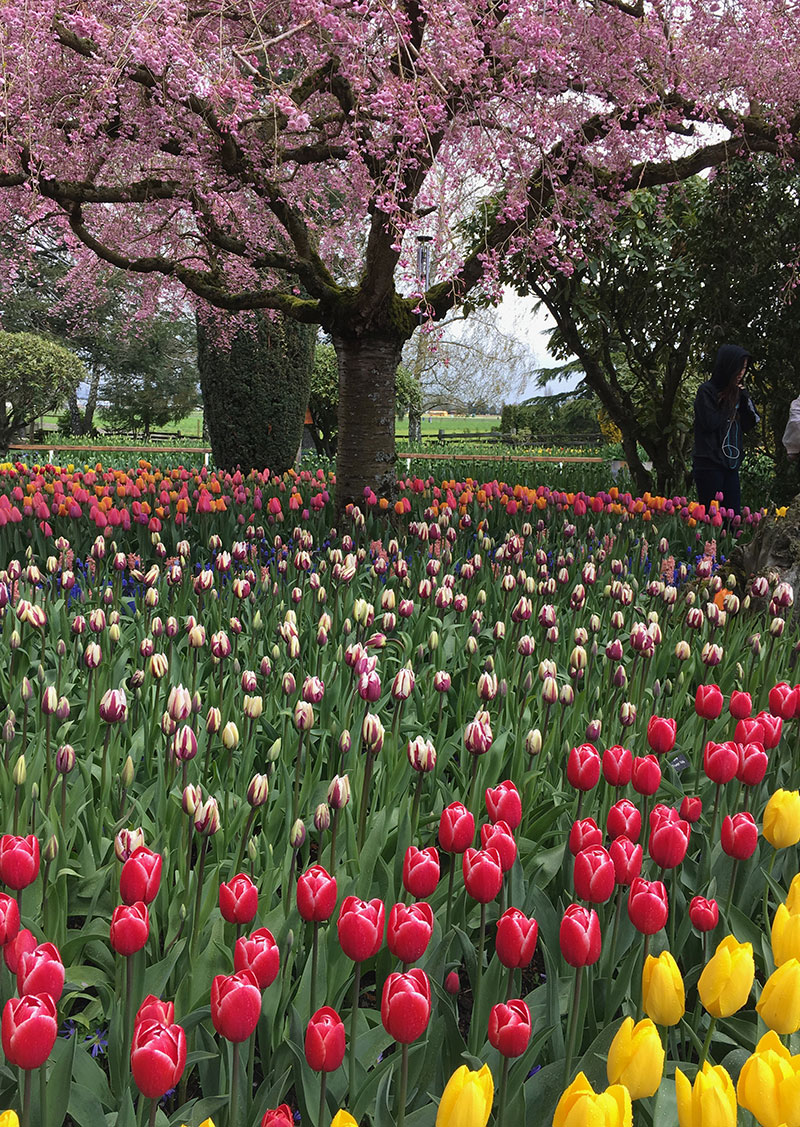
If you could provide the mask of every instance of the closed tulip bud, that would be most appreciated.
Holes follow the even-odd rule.
[[[636,792],[642,795],[649,796],[655,794],[661,783],[662,774],[658,761],[653,754],[642,757],[635,757],[632,766],[632,784]]]
[[[628,915],[635,928],[643,934],[653,935],[664,927],[668,917],[668,901],[665,887],[662,881],[648,881],[640,877],[632,881],[628,899]]]
[[[741,1069],[737,1084],[737,1095],[740,1106],[748,1110],[763,1127],[775,1127],[796,1122],[797,1088],[800,1081],[800,1059],[793,1057],[774,1031],[770,1031],[759,1040],[754,1054],[747,1058]]]
[[[613,840],[609,848],[609,854],[614,866],[615,881],[617,885],[628,886],[640,875],[643,858],[643,851],[641,845],[635,844],[628,836],[622,835]]]
[[[538,729],[532,729],[527,732],[525,742],[525,746],[527,754],[532,757],[536,756],[541,753],[542,745],[542,732]]]
[[[737,1119],[737,1106],[736,1095],[730,1075],[722,1066],[711,1066],[707,1060],[697,1074],[693,1085],[678,1067],[675,1079],[679,1127],[735,1127]]]
[[[219,732],[222,725],[221,713],[218,708],[211,706],[208,711],[206,719],[206,731],[210,734],[215,734]]]
[[[701,973],[698,983],[698,992],[704,1008],[716,1018],[729,1017],[745,1005],[752,987],[755,972],[752,945],[748,943],[738,943],[732,935],[728,935],[721,942]]]
[[[306,828],[302,819],[297,818],[290,829],[289,839],[289,843],[292,849],[297,850],[301,848],[306,839]]]
[[[221,883],[219,890],[219,905],[221,913],[226,922],[237,924],[245,924],[251,922],[255,916],[258,908],[258,891],[250,878],[245,874],[239,873],[228,882]]]
[[[134,765],[131,755],[127,756],[120,774],[120,779],[123,789],[129,789],[133,781],[134,775]]]
[[[690,834],[690,827],[688,822],[679,818],[675,820],[657,822],[651,830],[649,841],[649,851],[652,858],[661,869],[672,869],[683,862],[687,851]]]
[[[144,846],[145,842],[143,830],[140,827],[135,829],[124,829],[118,832],[115,838],[115,855],[119,861],[124,864],[137,848]]]
[[[462,867],[465,887],[469,897],[484,904],[496,898],[502,885],[503,871],[500,854],[495,847],[478,850],[467,848],[463,854]]]
[[[486,1127],[492,1108],[494,1096],[494,1084],[489,1066],[484,1064],[479,1071],[470,1071],[467,1065],[460,1066],[451,1076],[443,1092],[436,1115],[435,1127]]]
[[[625,727],[631,727],[635,724],[637,715],[636,704],[626,701],[620,705],[619,714],[620,723]]]
[[[321,865],[317,864],[308,869],[297,881],[297,905],[301,918],[310,922],[326,922],[331,916],[335,908],[337,897],[337,882]]]
[[[54,1000],[47,992],[9,999],[6,1003],[2,1015],[2,1046],[8,1063],[28,1071],[43,1066],[54,1046],[58,1030],[56,1005]]]
[[[609,1048],[607,1060],[607,1073],[609,1084],[622,1084],[628,1089],[632,1100],[653,1096],[659,1087],[663,1073],[665,1054],[659,1033],[651,1019],[647,1018],[634,1024],[633,1018],[627,1017],[619,1028]]]
[[[110,689],[102,696],[99,706],[99,715],[102,720],[110,724],[124,722],[127,716],[127,703],[124,689]]]
[[[723,821],[721,831],[721,840],[723,851],[729,856],[737,860],[747,860],[754,854],[758,841],[758,828],[752,815],[748,812],[739,812],[732,816],[726,816]]]
[[[665,950],[657,958],[648,955],[644,965],[642,976],[642,1005],[645,1012],[656,1025],[670,1026],[678,1024],[685,1012],[685,988],[679,969],[672,954]]]
[[[261,993],[255,973],[251,970],[247,969],[229,975],[218,975],[213,978],[211,990],[211,1014],[214,1027],[221,1036],[235,1044],[247,1040],[255,1031],[261,1012]]]
[[[144,947],[149,935],[149,914],[146,904],[140,901],[130,905],[121,905],[115,908],[111,918],[110,931],[110,939],[111,945],[116,952],[127,958]]]
[[[265,805],[268,799],[269,791],[269,780],[267,775],[261,774],[255,774],[248,785],[247,796],[248,804],[254,809]]]
[[[405,973],[391,973],[385,981],[381,1001],[381,1016],[383,1025],[389,1035],[402,1044],[408,1044],[417,1039],[426,1030],[430,1017],[430,983],[424,971],[417,967]]]
[[[330,807],[335,810],[343,809],[349,802],[351,795],[349,776],[345,774],[344,776],[335,775],[329,785],[327,795],[327,800]]]
[[[505,822],[512,831],[520,824],[522,817],[522,809],[521,800],[518,790],[510,780],[506,780],[494,788],[487,788],[485,795],[487,809],[491,822],[495,823],[501,820]]]
[[[797,1032],[800,1027],[800,961],[793,957],[781,963],[764,984],[756,1009],[761,1018],[769,1028],[781,1035],[789,1035]]]
[[[604,751],[602,758],[602,770],[605,781],[610,785],[616,787],[624,787],[630,782],[632,774],[633,758],[631,751],[619,745],[614,745]]]
[[[719,909],[716,900],[695,896],[691,901],[689,907],[689,918],[694,928],[701,932],[713,930],[717,925],[719,918]]]
[[[634,843],[638,840],[641,830],[641,815],[639,809],[628,799],[623,798],[610,807],[607,819],[607,827],[608,833],[612,840],[624,835]]]
[[[676,723],[674,719],[652,716],[648,722],[647,737],[651,750],[657,754],[665,754],[673,749],[676,737]]]
[[[308,1065],[315,1071],[328,1073],[339,1068],[344,1058],[345,1050],[345,1027],[337,1012],[330,1007],[322,1007],[313,1015],[308,1024],[305,1037],[305,1054]]]
[[[568,839],[568,847],[573,856],[585,849],[602,845],[603,835],[593,818],[588,817],[575,821],[572,825]]]
[[[697,715],[705,720],[715,720],[720,716],[724,701],[721,691],[716,684],[698,686],[695,698],[695,710]]]
[[[203,836],[211,836],[219,831],[221,823],[218,805],[215,798],[210,797],[194,809],[193,824],[196,832]]]
[[[412,768],[419,772],[431,772],[436,765],[436,751],[431,741],[425,739],[420,735],[414,739],[407,742],[407,758]]]
[[[732,691],[729,703],[729,710],[732,717],[737,721],[750,717],[752,710],[752,701],[751,696],[748,692],[740,691]]]
[[[569,754],[567,766],[567,779],[571,786],[582,791],[587,791],[593,789],[599,780],[601,768],[600,756],[592,744],[583,744],[572,748]]]
[[[576,904],[571,904],[567,908],[562,918],[559,935],[559,941],[562,955],[568,964],[574,967],[593,965],[599,959],[601,948],[601,935],[599,921],[595,911]]]
[[[54,715],[58,705],[58,695],[54,686],[48,686],[43,692],[41,700],[41,710],[44,715]]]
[[[627,1088],[621,1084],[612,1085],[603,1092],[596,1093],[584,1073],[580,1071],[575,1079],[564,1092],[558,1102],[553,1119],[553,1127],[572,1127],[579,1124],[590,1124],[594,1127],[630,1127],[632,1120],[631,1096]]]
[[[314,817],[314,825],[315,829],[318,833],[322,833],[330,828],[331,820],[330,809],[326,803],[321,803],[315,808]]]
[[[364,750],[376,755],[382,750],[385,735],[385,731],[383,726],[377,715],[367,712],[362,722],[362,742]]]
[[[607,851],[601,845],[582,850],[575,856],[573,878],[575,892],[578,898],[593,903],[604,903],[612,896],[615,886],[615,873],[613,861]]]
[[[505,1003],[499,1003],[493,1006],[489,1016],[488,1035],[489,1042],[506,1058],[518,1057],[527,1049],[531,1035],[531,1016],[527,1004],[521,999],[512,999]]]
[[[239,732],[236,724],[232,721],[228,721],[222,730],[221,739],[224,747],[228,750],[233,750],[238,747],[239,741]]]

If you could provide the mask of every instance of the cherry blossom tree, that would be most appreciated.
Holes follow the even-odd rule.
[[[3,96],[0,106],[0,222],[13,214],[57,228],[78,259],[82,279],[94,258],[142,276],[142,306],[188,291],[199,304],[231,311],[272,310],[326,329],[335,346],[340,372],[339,502],[391,486],[394,461],[394,378],[402,348],[423,317],[441,319],[477,289],[496,296],[498,264],[513,254],[540,262],[542,270],[569,269],[571,252],[556,251],[552,224],[569,221],[571,199],[595,195],[599,223],[627,189],[678,180],[749,149],[794,154],[800,109],[800,28],[788,0],[291,0],[5,0],[0,9]],[[437,281],[424,292],[416,277],[416,238],[433,234]]]

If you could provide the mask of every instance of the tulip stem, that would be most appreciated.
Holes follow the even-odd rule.
[[[565,1070],[564,1087],[568,1086],[571,1076],[578,1021],[578,1012],[580,1007],[581,987],[584,966],[577,966],[575,974],[575,980],[567,1043],[567,1052],[565,1064]]]
[[[151,1101],[150,1112],[148,1121],[149,1127],[155,1127],[158,1108],[158,1099],[152,1099]]]
[[[610,1023],[612,1015],[610,1011],[612,992],[611,988],[613,977],[613,973],[616,963],[616,952],[623,898],[624,885],[618,885],[610,951],[607,973],[608,989],[606,1011],[606,1024]]]
[[[403,1042],[401,1052],[401,1067],[396,1120],[396,1127],[404,1127],[407,1094],[408,1076],[408,1044]],[[322,1120],[319,1127],[323,1127]]]
[[[651,938],[650,934],[644,934],[643,939],[643,952],[642,957],[641,972],[639,976],[639,982],[642,981],[645,966],[646,966]],[[641,1020],[643,1011],[643,1000],[641,990],[639,996],[639,1002],[637,1006],[636,1021]]]
[[[707,737],[708,723],[708,719],[704,718],[703,722],[702,735],[700,746],[700,753],[696,765],[694,781],[694,792],[697,793],[699,788],[701,770],[704,760],[704,754]]]
[[[22,1120],[21,1121],[22,1127],[30,1127],[31,1084],[32,1077],[30,1070],[24,1070]]]
[[[507,1089],[507,1082],[509,1067],[509,1058],[504,1055],[501,1075],[499,1092],[497,1117],[495,1123],[495,1127],[503,1127],[505,1112]]]
[[[486,904],[482,902],[480,906],[480,922],[476,969],[476,976],[473,988],[473,1003],[470,1021],[469,1042],[474,1053],[477,1053],[478,1045],[477,1038],[479,1034],[479,1010],[482,980],[486,925]]]
[[[468,808],[473,814],[477,828],[479,820],[479,812],[474,809],[475,794],[478,768],[478,755],[473,752],[472,759],[472,768],[469,795]]]
[[[240,1076],[240,1045],[236,1042],[231,1042],[232,1054],[231,1087],[230,1110],[229,1127],[239,1127],[239,1098]]]
[[[310,993],[310,1014],[313,1015],[316,1011],[316,991],[318,960],[318,937],[319,925],[318,921],[313,921],[312,957]]]
[[[341,809],[337,808],[333,810],[331,833],[330,854],[329,867],[331,875],[335,875],[335,860],[338,824]]]
[[[369,788],[371,779],[373,762],[373,753],[368,749],[366,756],[358,823],[357,836],[357,851],[359,852],[363,849]]]
[[[716,827],[718,815],[721,788],[721,784],[717,782],[715,790],[715,796],[710,835],[708,857],[709,855],[709,865],[714,844]]]
[[[778,851],[774,848],[767,872],[767,879],[765,883],[763,899],[763,910],[764,928],[768,935],[770,933],[769,914],[769,892],[770,886],[769,882],[776,860]]]
[[[445,933],[445,940],[449,939],[451,922],[453,894],[454,892],[455,867],[456,867],[455,854],[451,855],[451,862],[448,880],[447,903],[446,910]]]
[[[327,1072],[323,1070],[320,1077],[320,1098],[318,1120],[318,1127],[325,1127],[327,1117],[326,1113],[327,1109],[327,1104],[326,1100],[327,1092]]]
[[[200,916],[202,899],[204,871],[207,851],[210,839],[209,835],[204,835],[201,847],[197,872],[197,886],[192,925],[192,933],[190,943],[190,953],[193,959],[199,931]]]
[[[513,997],[514,979],[514,967],[509,965],[508,970],[506,989],[506,999],[509,1000]]]
[[[424,772],[419,771],[412,803],[411,818],[411,836],[410,840],[413,845],[415,839],[418,820],[420,802],[424,780]]]
[[[348,1097],[351,1103],[355,1100],[356,1092],[355,1080],[356,1064],[356,1051],[357,1023],[360,989],[361,963],[357,962],[355,966],[353,992],[353,998],[351,1018],[350,1045],[349,1078]]]
[[[738,865],[739,864],[738,859],[734,858],[732,865],[729,889],[725,911],[728,918],[731,909],[736,881]]]
[[[304,732],[302,729],[299,734],[299,739],[296,757],[293,793],[292,820],[292,826],[297,821],[299,810],[300,780],[301,771],[302,753],[304,737]]]
[[[47,1127],[48,1123],[47,1106],[47,1071],[46,1062],[39,1068],[40,1106],[40,1123],[41,1127]]]
[[[708,1029],[699,1060],[698,1069],[701,1070],[706,1060],[712,1039],[715,1029],[717,1019],[711,1015]]]

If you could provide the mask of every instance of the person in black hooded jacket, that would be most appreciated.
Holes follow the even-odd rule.
[[[747,351],[736,345],[724,344],[718,350],[711,379],[700,386],[695,399],[693,472],[700,503],[707,507],[719,492],[723,495],[722,505],[738,515],[741,509],[739,470],[743,454],[743,435],[757,425],[759,418],[749,394],[742,385],[749,358]]]

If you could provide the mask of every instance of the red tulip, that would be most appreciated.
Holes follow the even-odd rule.
[[[769,711],[773,716],[788,720],[793,719],[796,715],[798,704],[798,695],[797,687],[793,688],[784,681],[775,685],[769,692]]]
[[[142,1095],[151,1099],[160,1099],[168,1091],[177,1087],[184,1070],[187,1054],[185,1033],[181,1026],[146,1018],[135,1026],[131,1049],[131,1068],[134,1080]]]
[[[573,876],[576,896],[580,899],[594,903],[604,903],[612,896],[615,885],[615,873],[613,861],[606,850],[601,845],[580,851],[575,858]]]
[[[695,706],[696,714],[705,720],[715,720],[720,716],[724,702],[722,693],[718,685],[698,685],[695,700]]]
[[[377,954],[383,941],[385,922],[385,910],[383,902],[379,899],[374,899],[367,903],[352,895],[345,898],[341,906],[337,924],[340,945],[346,956],[355,962],[361,962]]]
[[[22,929],[17,934],[14,939],[7,942],[3,948],[3,955],[6,966],[12,974],[16,975],[22,953],[33,951],[37,945],[37,940],[29,929]]]
[[[335,908],[338,893],[336,879],[328,873],[322,865],[314,864],[299,877],[297,885],[297,906],[301,918],[309,922],[325,922],[331,917]]]
[[[438,852],[435,847],[428,847],[421,850],[412,845],[408,847],[404,859],[402,879],[404,887],[409,893],[417,899],[421,899],[431,896],[437,887],[440,876],[440,868]]]
[[[520,1056],[527,1049],[531,1035],[531,1015],[526,1003],[520,999],[513,999],[505,1003],[500,1003],[493,1006],[489,1016],[488,1038],[492,1046],[498,1050],[504,1057],[511,1058]]]
[[[134,1018],[134,1026],[146,1020],[153,1020],[167,1026],[174,1024],[174,1001],[164,1001],[151,994],[142,1002]]]
[[[395,904],[389,912],[387,931],[387,946],[394,957],[405,963],[412,963],[418,961],[424,953],[431,939],[433,927],[433,913],[430,905],[425,902],[417,902],[407,906],[401,903]]]
[[[131,905],[140,901],[149,904],[153,902],[159,891],[162,869],[162,857],[145,846],[139,846],[124,863],[120,875],[120,896],[124,904]]]
[[[730,782],[735,777],[739,764],[739,752],[736,742],[727,742],[718,744],[711,741],[707,741],[704,752],[704,770],[708,778],[719,785]]]
[[[519,908],[511,907],[500,916],[497,927],[495,946],[498,957],[503,966],[516,968],[527,967],[532,960],[538,937],[538,924],[534,917],[527,917]]]
[[[264,1115],[261,1122],[261,1127],[295,1127],[293,1115],[289,1105],[283,1104],[276,1108],[267,1110]]]
[[[245,873],[239,873],[229,882],[220,883],[219,894],[219,905],[221,913],[226,922],[237,924],[248,924],[255,918],[258,906],[258,892],[257,888],[250,878]]]
[[[40,859],[40,849],[38,839],[33,835],[23,837],[6,834],[0,837],[0,880],[9,887],[17,891],[26,888],[36,880],[39,871]]]
[[[619,745],[614,745],[604,751],[602,759],[602,770],[604,778],[609,785],[616,787],[626,786],[631,781],[633,760],[632,752],[628,749]]]
[[[513,782],[507,780],[502,782],[495,788],[487,788],[485,795],[487,811],[491,822],[495,823],[501,820],[505,822],[512,831],[518,827],[522,818],[521,796]]]
[[[115,908],[112,916],[110,928],[110,939],[113,949],[118,953],[127,957],[144,947],[149,935],[149,915],[146,903],[138,902],[130,906],[123,905]]]
[[[599,921],[596,911],[577,904],[571,904],[567,908],[562,918],[559,935],[559,941],[562,954],[568,964],[574,967],[592,965],[599,959],[601,948],[601,935]]]
[[[675,808],[662,803],[657,803],[650,812],[649,817],[650,831],[663,823],[672,824],[680,821],[680,814]]]
[[[648,796],[655,794],[661,784],[662,772],[655,755],[650,754],[646,756],[633,758],[632,783],[635,791],[641,795]]]
[[[426,1030],[430,1017],[431,1003],[430,984],[426,973],[417,967],[405,973],[390,973],[384,984],[381,1002],[381,1017],[384,1027],[389,1035],[402,1044],[407,1044],[417,1039]]]
[[[682,863],[687,851],[690,834],[690,826],[688,822],[678,818],[677,820],[660,820],[651,830],[649,841],[649,853],[654,862],[662,869],[671,869]]]
[[[586,848],[602,845],[603,835],[594,819],[587,817],[574,822],[571,828],[568,840],[568,848],[574,856]]]
[[[628,886],[638,877],[641,871],[643,856],[643,850],[641,845],[635,843],[625,836],[621,836],[614,839],[609,848],[609,854],[614,865],[615,881],[617,885]]]
[[[740,861],[749,859],[755,851],[758,843],[758,828],[753,817],[749,812],[741,811],[732,816],[726,816],[723,821],[721,831],[721,842],[723,850],[728,856]]]
[[[702,814],[702,801],[699,797],[686,795],[682,800],[679,812],[682,819],[692,824],[698,821]]]
[[[236,972],[248,970],[255,975],[259,989],[263,991],[274,981],[277,976],[280,964],[280,952],[272,934],[268,928],[261,927],[246,937],[242,935],[236,942],[234,953],[234,968]]]
[[[495,849],[499,855],[503,872],[507,872],[512,868],[517,855],[517,846],[512,832],[507,824],[501,820],[492,825],[482,825],[481,830],[481,845],[483,850],[490,849]]]
[[[701,896],[695,896],[691,901],[689,907],[689,918],[695,929],[702,932],[713,930],[717,925],[719,917],[719,908],[715,899],[707,899]]]
[[[584,743],[571,749],[568,759],[567,770],[567,779],[571,786],[582,791],[592,790],[598,783],[601,769],[601,762],[599,754],[592,744]]]
[[[211,1013],[213,1025],[218,1033],[228,1041],[239,1043],[248,1039],[256,1029],[261,1012],[262,998],[255,972],[246,969],[230,975],[218,975],[214,977],[211,989]]]
[[[55,945],[49,942],[38,946],[32,952],[23,952],[19,960],[17,974],[18,995],[22,996],[28,994],[49,994],[56,1002],[61,998],[65,980],[65,969],[59,951]]]
[[[648,881],[638,876],[631,884],[628,900],[628,914],[635,928],[643,934],[649,935],[654,934],[664,927],[668,917],[668,903],[666,889],[661,881]]]
[[[53,1048],[58,1030],[56,1003],[49,994],[27,994],[20,998],[12,998],[7,1001],[2,1014],[2,1046],[8,1063],[28,1071],[43,1066]]]
[[[664,718],[652,715],[648,722],[647,733],[647,740],[652,751],[660,755],[670,752],[674,746],[676,738],[676,721],[671,718]]]
[[[732,717],[738,721],[750,717],[752,710],[752,700],[750,694],[744,691],[732,691],[729,704],[729,711]]]
[[[480,903],[487,903],[496,898],[502,885],[503,873],[500,856],[496,849],[478,850],[468,848],[463,856],[462,867],[465,887],[468,895]]]
[[[757,719],[761,723],[764,734],[763,739],[764,748],[768,750],[776,748],[781,738],[783,719],[779,716],[775,716],[770,713],[761,711],[758,715]]]
[[[0,893],[0,946],[4,946],[14,940],[20,931],[20,914],[17,900],[5,893]]]
[[[339,1068],[342,1063],[345,1052],[345,1030],[343,1022],[336,1011],[330,1007],[325,1006],[318,1010],[311,1018],[308,1024],[305,1037],[305,1054],[307,1062],[314,1071],[332,1072]]]
[[[455,802],[443,809],[440,820],[438,838],[440,846],[444,851],[459,854],[463,853],[471,845],[474,838],[475,825],[473,816],[462,803]]]
[[[638,840],[641,830],[641,812],[629,799],[623,798],[610,807],[607,819],[607,831],[612,840],[620,836],[626,836],[632,841]]]
[[[766,747],[764,728],[760,718],[756,717],[742,719],[737,722],[734,734],[734,741],[738,743],[760,743]]]
[[[736,775],[738,781],[748,786],[758,785],[764,778],[768,764],[768,757],[762,743],[749,743],[747,744],[738,744],[739,754],[739,763]]]

